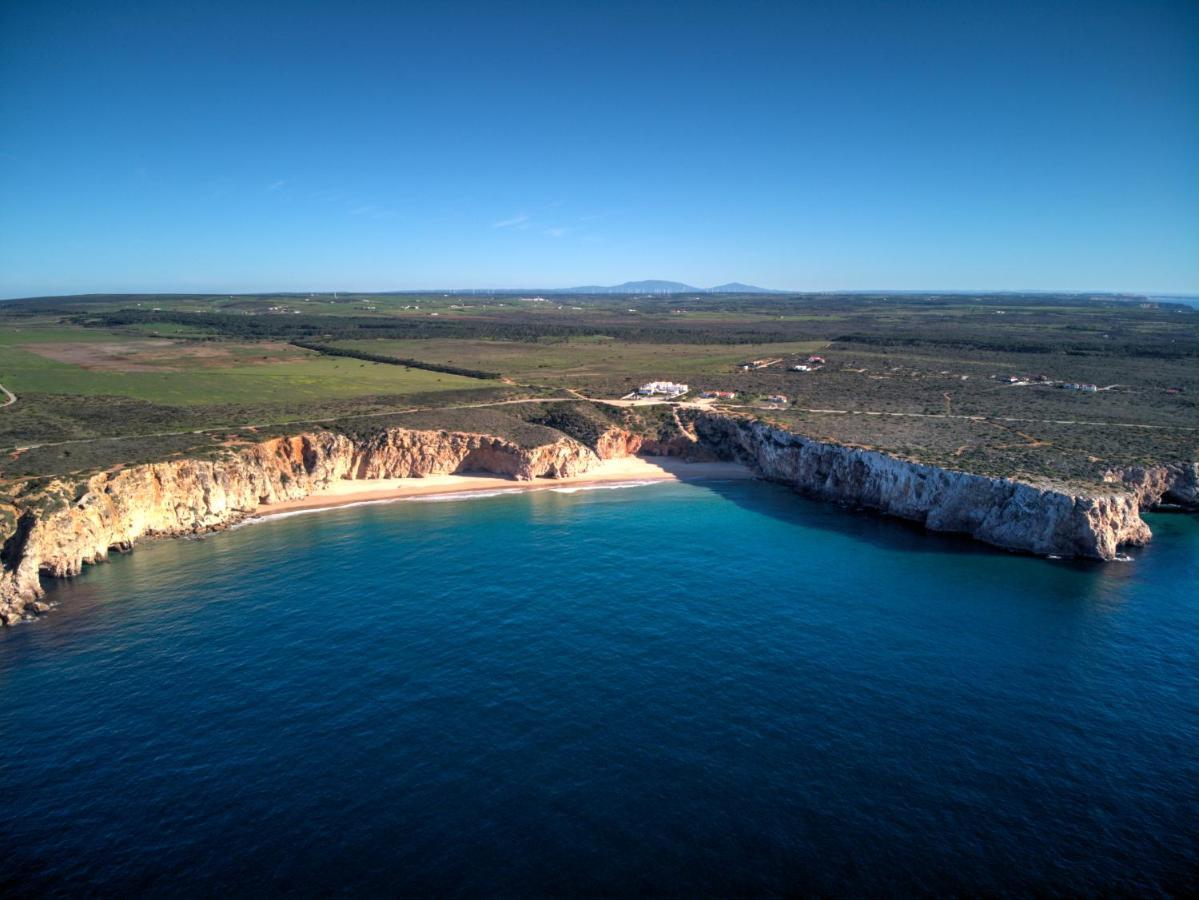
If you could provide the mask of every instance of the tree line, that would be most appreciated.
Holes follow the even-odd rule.
[[[322,342],[361,339],[476,339],[533,342],[537,340],[606,337],[638,343],[691,344],[736,344],[811,338],[811,328],[797,323],[773,321],[740,323],[724,322],[695,322],[664,325],[643,319],[610,320],[587,325],[547,321],[532,316],[508,313],[495,318],[432,318],[208,313],[170,310],[125,309],[72,315],[67,320],[84,326],[114,328],[156,324],[179,324],[221,338],[245,340],[318,340]]]
[[[502,377],[500,373],[422,361],[410,358],[404,358],[323,344],[303,341],[290,341],[293,346],[330,356],[347,357],[372,362],[393,365],[473,378],[494,380]]]

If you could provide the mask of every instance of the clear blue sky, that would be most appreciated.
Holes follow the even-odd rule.
[[[448,3],[68,2],[0,3],[0,297],[63,292],[554,286],[656,277],[707,285],[735,279],[786,289],[1017,288],[1199,292],[1199,2],[916,2]]]

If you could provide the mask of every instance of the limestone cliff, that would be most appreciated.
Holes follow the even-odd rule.
[[[763,478],[788,485],[809,496],[872,509],[921,523],[931,530],[963,533],[997,546],[1039,554],[1114,559],[1120,546],[1144,544],[1152,536],[1139,511],[1159,503],[1199,509],[1199,464],[1139,468],[1109,473],[1109,485],[1087,491],[948,470],[874,451],[821,442],[750,418],[703,412],[692,414],[667,436],[646,436],[613,426],[587,437],[586,443],[565,435],[529,446],[489,435],[454,431],[389,428],[361,439],[322,430],[230,449],[220,458],[145,464],[97,474],[81,480],[62,479],[17,492],[13,506],[4,511],[8,524],[0,557],[0,622],[6,624],[44,609],[41,577],[68,577],[145,537],[191,534],[226,527],[266,503],[298,499],[335,480],[409,477],[460,472],[487,472],[522,480],[582,475],[601,460],[640,453],[706,458],[735,458],[752,466]]]
[[[1141,466],[1107,472],[1107,481],[1135,493],[1142,508],[1164,505],[1185,509],[1199,509],[1199,463],[1192,462],[1157,466]]]
[[[1111,489],[1075,490],[1059,485],[984,476],[908,461],[882,452],[821,442],[748,418],[701,414],[694,422],[700,440],[726,457],[740,459],[754,466],[764,478],[789,485],[808,496],[871,509],[921,523],[930,530],[961,533],[999,547],[1045,555],[1113,560],[1121,546],[1146,544],[1152,534],[1139,512],[1165,499],[1196,507],[1196,466],[1170,466],[1113,474]]]
[[[230,452],[222,459],[155,463],[96,474],[77,484],[63,479],[41,487],[12,510],[13,527],[4,542],[0,575],[0,620],[6,624],[27,614],[43,611],[41,575],[61,577],[79,574],[83,566],[106,559],[110,551],[128,551],[139,538],[197,533],[228,526],[263,504],[301,498],[335,479],[414,477],[461,472],[487,472],[522,480],[579,475],[598,462],[597,453],[568,437],[529,448],[488,435],[457,432],[387,429],[360,441],[338,433],[323,431],[270,440]]]
[[[599,435],[593,448],[600,459],[621,458],[640,454],[650,456],[681,456],[693,459],[703,454],[703,450],[694,437],[685,435],[662,438],[648,436],[616,427],[612,427]]]

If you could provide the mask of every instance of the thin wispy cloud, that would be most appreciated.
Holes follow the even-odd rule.
[[[492,228],[497,229],[522,226],[529,222],[530,216],[522,214],[508,219],[501,220],[493,223]]]
[[[545,234],[552,237],[559,238],[567,234],[570,230],[569,228],[561,227],[553,227],[545,230]]]
[[[281,189],[287,184],[287,180],[281,179],[270,184],[266,189],[269,192],[275,192]]]
[[[374,220],[388,219],[396,215],[396,210],[378,206],[374,204],[367,204],[349,208],[346,212],[352,216],[367,218]]]

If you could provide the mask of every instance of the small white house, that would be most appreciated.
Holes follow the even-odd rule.
[[[665,381],[657,381],[644,384],[639,388],[638,393],[644,396],[648,396],[663,395],[669,397],[676,397],[687,393],[689,389],[689,385]]]

